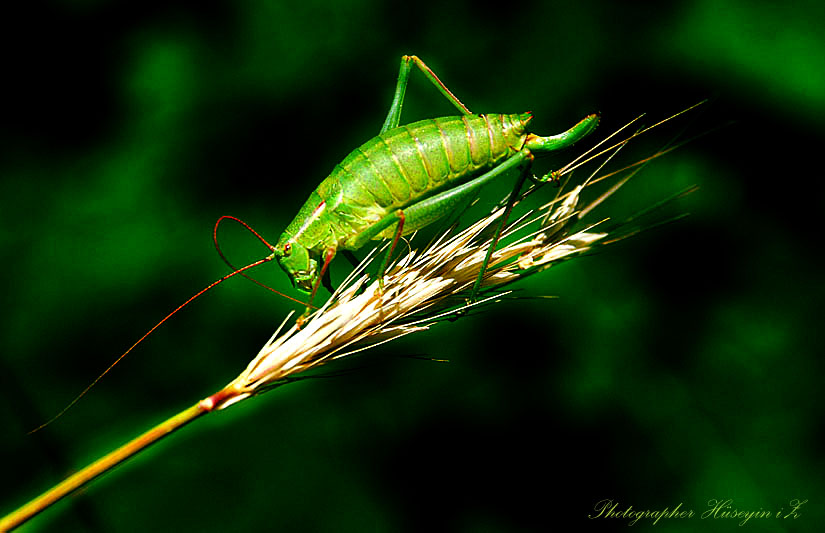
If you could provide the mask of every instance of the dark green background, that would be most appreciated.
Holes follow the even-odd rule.
[[[415,2],[397,8],[377,1],[225,2],[88,2],[26,2],[25,11],[3,15],[0,109],[0,239],[2,258],[0,512],[9,511],[76,468],[223,385],[240,372],[291,306],[243,279],[227,283],[185,311],[124,361],[66,416],[34,437],[24,433],[55,413],[169,309],[226,271],[211,246],[211,226],[221,214],[239,215],[274,240],[309,192],[347,152],[377,132],[387,110],[401,54],[414,53],[425,59],[474,111],[536,113],[535,132],[557,133],[594,109],[603,112],[603,134],[644,110],[657,120],[709,96],[713,101],[695,116],[694,133],[736,122],[657,161],[600,213],[630,212],[695,182],[702,189],[678,205],[692,217],[640,236],[605,253],[563,265],[525,283],[523,294],[554,294],[561,299],[501,304],[486,314],[443,325],[359,360],[360,370],[337,379],[303,381],[199,421],[36,519],[24,531],[546,531],[626,531],[626,520],[587,520],[596,501],[610,497],[637,509],[690,508],[702,513],[708,500],[732,498],[736,508],[778,510],[794,498],[809,499],[798,521],[750,521],[744,531],[819,531],[823,527],[822,278],[823,193],[821,156],[825,123],[825,16],[820,2],[676,2],[655,6],[601,2],[529,2],[480,8],[477,2]],[[450,108],[416,75],[404,119],[451,114]],[[243,231],[227,228],[222,241],[236,261],[261,257],[265,250]],[[660,521],[657,531],[738,531],[734,520]],[[670,138],[663,132],[629,150],[639,159]],[[289,281],[274,267],[259,276],[285,291]],[[447,365],[394,356],[419,354],[452,360]]]

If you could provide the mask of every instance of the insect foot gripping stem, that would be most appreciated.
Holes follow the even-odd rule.
[[[538,184],[548,183],[552,183],[556,187],[561,187],[561,179],[560,181],[561,171],[559,170],[553,170],[541,176],[532,175],[528,176],[531,181]]]

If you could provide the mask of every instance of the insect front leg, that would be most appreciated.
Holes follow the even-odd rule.
[[[387,228],[396,224],[396,230],[392,243],[379,268],[378,274],[379,282],[379,290],[383,293],[383,279],[385,270],[390,258],[399,239],[403,233],[403,229],[407,218],[405,211],[401,209],[396,209],[388,214],[368,228],[350,238],[345,244],[347,250],[359,249],[363,246],[370,240],[376,237],[380,234]]]
[[[323,282],[332,293],[331,283],[329,276],[329,266],[336,253],[335,248],[329,248],[324,251],[324,261],[322,267],[315,280],[313,286],[309,301],[305,311],[296,321],[298,326],[301,327],[313,309],[313,302],[318,289],[322,282]]]
[[[428,66],[416,56],[406,56],[402,56],[396,88],[393,100],[388,114],[381,129],[380,133],[396,127],[400,124],[400,118],[411,68],[411,64],[415,64],[421,71],[427,79],[431,81],[439,92],[443,95],[463,114],[473,114],[446,86]]]

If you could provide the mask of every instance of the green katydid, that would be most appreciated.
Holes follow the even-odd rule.
[[[567,131],[554,136],[542,137],[527,132],[527,126],[532,117],[531,113],[511,114],[473,114],[441,81],[427,65],[416,56],[403,56],[394,97],[388,114],[378,135],[350,153],[312,193],[283,233],[272,252],[297,289],[311,294],[310,303],[323,279],[329,288],[328,267],[337,252],[358,250],[373,239],[393,238],[392,243],[378,272],[379,282],[398,239],[441,218],[478,193],[479,188],[513,168],[520,168],[520,174],[499,227],[500,231],[526,177],[534,154],[553,151],[570,146],[594,130],[598,123],[598,115],[589,115]],[[407,125],[399,125],[409,75],[413,63],[459,111],[462,115],[418,121]],[[471,295],[472,300],[478,291],[494,247],[490,247]],[[550,173],[542,177],[529,176],[536,181],[551,181],[556,174]]]
[[[598,123],[598,115],[589,115],[567,131],[554,136],[542,137],[527,132],[527,125],[532,119],[531,113],[511,114],[473,114],[443,83],[427,65],[416,56],[403,56],[391,107],[378,136],[368,141],[344,159],[310,196],[274,247],[242,220],[224,215],[216,223],[213,235],[219,254],[226,260],[218,245],[217,232],[219,224],[226,219],[234,220],[248,229],[272,251],[269,256],[229,273],[197,293],[161,320],[120,356],[83,391],[53,418],[35,430],[42,428],[68,410],[124,357],[173,315],[204,293],[227,279],[276,258],[297,289],[312,294],[306,312],[299,322],[310,313],[314,296],[322,280],[331,289],[327,268],[338,251],[349,252],[360,249],[373,239],[394,238],[377,274],[380,284],[388,261],[399,238],[438,220],[475,195],[482,186],[512,169],[519,168],[520,173],[495,236],[469,298],[475,299],[499,234],[526,178],[541,182],[554,180],[556,172],[537,178],[528,173],[533,154],[553,151],[570,146],[594,130]],[[408,80],[413,63],[462,114],[457,116],[423,120],[404,126],[399,125]],[[299,300],[270,289],[294,301]]]

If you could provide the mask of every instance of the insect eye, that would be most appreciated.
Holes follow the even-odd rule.
[[[286,256],[290,255],[292,246],[291,247],[291,243],[286,243],[283,250],[284,256]]]

